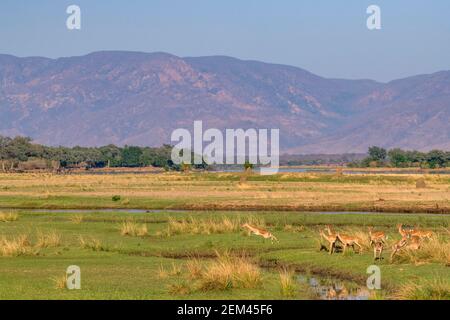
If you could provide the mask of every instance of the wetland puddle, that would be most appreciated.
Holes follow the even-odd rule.
[[[316,277],[307,277],[303,275],[298,275],[297,279],[299,283],[307,286],[311,292],[317,299],[322,300],[368,300],[371,296],[371,292],[365,287],[357,285],[353,283],[345,283],[337,279],[323,279]]]

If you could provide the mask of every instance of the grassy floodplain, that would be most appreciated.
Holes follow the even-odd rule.
[[[314,173],[287,173],[270,176],[250,175],[244,179],[241,173],[161,173],[153,174],[95,175],[91,174],[67,175],[37,174],[0,174],[0,208],[41,208],[45,209],[68,208],[93,209],[104,208],[177,209],[208,210],[248,210],[335,211],[361,211],[423,213],[450,213],[450,175],[383,175],[379,174],[349,175]],[[420,178],[425,180],[425,188],[417,188],[416,184]],[[120,197],[113,201],[115,195]]]
[[[249,298],[272,299],[309,299],[318,297],[317,291],[308,284],[311,278],[320,279],[323,297],[330,297],[369,294],[371,298],[426,299],[450,299],[450,250],[449,244],[450,176],[424,176],[426,187],[417,189],[416,184],[421,175],[348,175],[289,173],[266,177],[254,175],[243,178],[239,173],[197,173],[183,174],[165,173],[160,174],[92,175],[0,174],[0,246],[0,299],[7,299],[230,299]],[[382,291],[366,293],[365,287],[367,267],[374,263],[367,237],[367,226],[388,233],[388,243],[383,260],[375,262],[382,271]],[[362,254],[350,252],[330,255],[320,249],[319,230],[330,223],[336,230],[359,237],[363,244]],[[399,223],[433,231],[434,240],[426,240],[421,250],[413,252],[405,251],[390,261],[390,245],[401,238],[395,227]],[[82,271],[82,290],[64,290],[64,274],[68,265],[79,265]],[[274,243],[245,233],[240,226],[247,221],[271,231],[280,241]],[[102,208],[122,208],[161,209],[153,212],[100,212]],[[319,213],[315,211],[385,211],[385,213],[355,214]],[[56,212],[49,209],[80,209],[76,212]],[[170,211],[176,209],[192,209],[184,212]]]

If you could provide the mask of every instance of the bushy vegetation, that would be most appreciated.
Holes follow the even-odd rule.
[[[22,137],[18,137],[12,138],[0,136],[0,170],[7,171],[15,168],[23,170],[36,169],[57,169],[67,167],[143,167],[148,166],[161,167],[171,169],[179,169],[171,160],[171,154],[172,146],[168,145],[157,148],[130,146],[120,147],[113,145],[98,147],[82,147],[76,146],[72,148],[64,147],[51,147],[33,143],[30,138]]]
[[[350,163],[349,166],[354,167],[393,167],[400,168],[417,167],[429,169],[450,167],[450,152],[439,150],[433,150],[427,153],[416,151],[403,150],[399,148],[388,150],[375,146],[369,148],[368,157],[364,158],[363,160]]]

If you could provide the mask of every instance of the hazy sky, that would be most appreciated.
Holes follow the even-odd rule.
[[[55,57],[80,55],[99,50],[165,51],[180,56],[228,55],[240,58],[294,65],[326,77],[350,78],[368,78],[383,81],[424,73],[450,69],[450,0],[444,0],[286,0],[130,0],[126,1],[106,0],[0,0],[0,52],[22,56],[40,56]],[[66,7],[72,4],[80,5],[82,12],[82,30],[70,32],[66,27]],[[373,3],[381,7],[382,30],[369,31],[366,26],[366,8]]]

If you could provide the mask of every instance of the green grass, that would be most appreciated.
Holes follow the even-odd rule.
[[[366,230],[369,224],[387,232],[391,238],[399,238],[394,226],[399,222],[431,229],[444,235],[444,227],[448,229],[450,217],[445,215],[373,214],[368,215],[346,214],[323,214],[287,212],[194,212],[184,213],[166,212],[142,214],[126,213],[99,213],[91,212],[71,214],[67,213],[33,212],[22,210],[19,214],[18,220],[0,224],[0,236],[9,237],[27,234],[32,245],[36,244],[39,234],[58,233],[61,237],[61,244],[56,247],[41,248],[31,255],[15,257],[0,257],[0,299],[286,299],[306,299],[311,297],[311,293],[299,284],[297,292],[290,287],[288,296],[280,283],[280,269],[287,267],[303,274],[324,277],[333,277],[363,286],[367,277],[366,268],[373,263],[372,252],[365,252],[361,255],[351,254],[344,256],[340,254],[330,255],[319,251],[317,230],[327,224],[332,224],[341,229],[351,228]],[[261,285],[249,288],[237,286],[222,290],[201,290],[201,285],[191,280],[185,264],[195,256],[206,269],[218,252],[228,251],[232,255],[246,255],[261,268]],[[409,282],[427,283],[436,279],[450,279],[450,270],[445,264],[435,263],[416,265],[401,263],[390,264],[387,251],[384,259],[379,263],[382,273],[383,296],[389,297]],[[224,231],[208,234],[184,233],[166,234],[169,220],[189,219],[220,222],[225,217],[241,221],[258,218],[281,242],[273,244],[255,236],[247,236],[242,230]],[[69,265],[78,265],[81,269],[81,290],[56,289],[54,279],[60,279]],[[148,234],[141,237],[122,236],[119,229],[125,220],[147,225]],[[163,278],[159,276],[159,269],[171,270],[175,266],[181,271]],[[86,241],[94,245],[80,245],[80,236]],[[303,228],[285,228],[286,224]],[[83,215],[81,222],[73,217]]]

